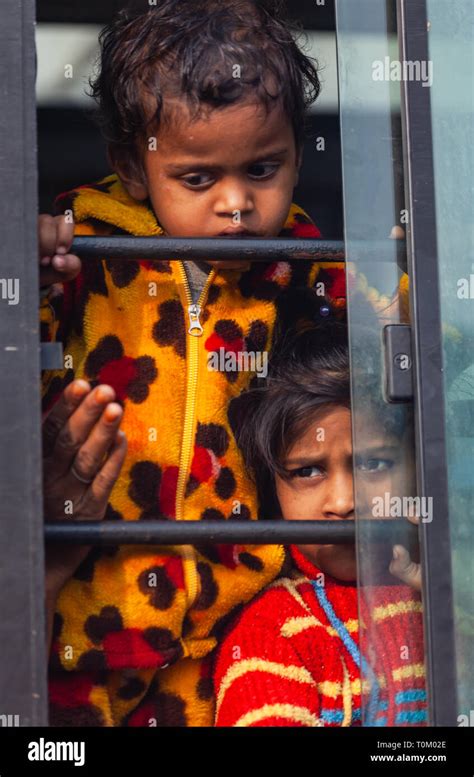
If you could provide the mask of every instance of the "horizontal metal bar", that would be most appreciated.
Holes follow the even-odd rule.
[[[149,521],[98,521],[57,522],[45,524],[45,538],[47,542],[61,542],[90,545],[119,544],[155,544],[170,545],[208,543],[284,544],[289,543],[345,544],[355,542],[355,521],[322,521],[276,520],[242,521],[236,520],[222,521],[170,521],[165,519]],[[417,528],[403,519],[358,520],[360,530],[363,524],[371,540],[375,542],[408,542],[411,546],[416,540]]]
[[[344,241],[327,241],[316,239],[275,238],[271,239],[261,238],[186,238],[118,236],[102,237],[79,236],[74,239],[71,251],[84,259],[108,258],[123,261],[132,261],[137,259],[160,260],[186,260],[199,261],[212,259],[227,260],[269,261],[306,260],[333,262],[356,261],[360,262],[381,261],[394,261],[394,257],[403,258],[405,250],[405,241],[387,239],[383,241],[351,241],[351,256],[347,258]]]
[[[60,342],[40,342],[41,370],[60,370],[64,368],[63,344]]]
[[[75,238],[71,251],[86,259],[106,257],[125,261],[139,259],[169,260],[171,258],[181,260],[202,260],[216,258],[220,260],[241,260],[264,261],[285,260],[290,258],[301,259],[321,259],[340,262],[344,260],[344,243],[340,241],[329,241],[281,238],[277,239],[255,238],[186,238],[113,236],[109,237],[81,237]]]

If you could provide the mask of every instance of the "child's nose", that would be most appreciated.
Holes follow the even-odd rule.
[[[254,200],[252,190],[249,182],[233,180],[226,182],[222,182],[218,191],[214,209],[217,216],[229,216],[235,218],[236,214],[247,214],[254,210]]]
[[[339,473],[326,480],[326,495],[324,507],[324,512],[328,519],[334,518],[341,519],[354,519],[354,498],[352,473]]]

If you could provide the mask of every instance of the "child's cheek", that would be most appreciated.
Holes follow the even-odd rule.
[[[289,481],[276,477],[275,481],[277,496],[280,506],[282,515],[285,520],[315,520],[321,517],[321,511],[314,490],[308,480],[296,478]]]
[[[321,562],[321,551],[324,546],[318,545],[298,545],[297,547],[304,556],[313,564],[323,571],[320,564]]]

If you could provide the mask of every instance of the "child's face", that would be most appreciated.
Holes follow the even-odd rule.
[[[337,406],[320,414],[288,451],[282,466],[291,474],[289,481],[276,475],[275,479],[276,491],[283,517],[287,520],[346,520],[354,518],[354,508],[352,460],[351,414],[349,409]],[[322,571],[344,581],[356,580],[356,558],[354,545],[303,545],[298,548]]]
[[[345,520],[354,518],[353,467],[351,421],[350,409],[337,406],[319,414],[306,431],[294,444],[287,453],[283,466],[293,474],[289,480],[276,476],[275,480],[276,490],[283,518],[287,520]],[[368,437],[360,439],[356,465],[358,472],[358,496],[362,509],[369,514],[373,497],[385,493],[401,493],[404,480],[402,446],[400,441],[387,435],[382,435],[367,418]],[[322,571],[344,581],[356,580],[356,557],[354,545],[303,545],[299,549]]]
[[[157,218],[167,235],[178,237],[218,237],[224,231],[240,238],[239,232],[259,237],[277,236],[287,219],[301,159],[297,158],[293,129],[281,106],[277,105],[267,116],[261,105],[243,103],[212,111],[204,118],[191,122],[184,106],[177,102],[173,107],[174,120],[163,126],[157,138],[157,150],[145,150],[144,165],[147,181],[146,186],[120,175],[131,196],[137,199],[150,198]],[[228,269],[247,269],[250,263],[210,261],[211,265]]]

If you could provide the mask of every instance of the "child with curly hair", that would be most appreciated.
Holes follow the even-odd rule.
[[[215,259],[192,263],[174,260],[82,261],[69,252],[74,235],[181,237],[317,237],[321,235],[307,214],[291,200],[301,164],[306,109],[321,89],[315,63],[300,50],[277,2],[250,0],[158,0],[154,5],[142,0],[120,14],[101,34],[100,68],[92,84],[113,173],[98,182],[80,186],[57,198],[55,216],[40,216],[40,248],[43,338],[63,342],[66,368],[47,374],[43,386],[44,409],[48,412],[74,379],[86,380],[90,387],[105,386],[128,442],[124,465],[110,495],[105,519],[117,521],[178,520],[256,520],[258,508],[256,488],[248,479],[226,414],[230,400],[246,389],[272,346],[275,325],[291,315],[287,302],[292,292],[304,287],[317,299],[316,284],[327,293],[319,302],[338,310],[344,307],[344,267],[301,260],[253,263],[241,256],[231,263]],[[285,555],[282,546],[123,546],[92,549],[70,579],[57,590],[49,681],[52,725],[129,726],[212,726],[214,707],[209,659],[221,629],[234,608],[251,599],[279,573]],[[83,455],[72,462],[71,477],[93,488],[101,463]],[[225,367],[209,368],[211,356]]]
[[[420,569],[403,545],[395,544],[391,561],[383,558],[378,570],[373,566],[370,586],[357,588],[356,550],[354,544],[289,545],[286,571],[240,611],[217,650],[214,673],[217,726],[257,727],[268,726],[351,726],[363,724],[376,726],[421,725],[427,722],[424,664]],[[354,516],[353,468],[348,347],[345,327],[335,322],[328,326],[304,328],[286,336],[264,386],[253,389],[232,404],[233,424],[250,473],[264,487],[267,495],[266,513],[288,520],[353,521]],[[398,488],[404,479],[400,441],[403,425],[396,419],[392,429],[382,432],[383,425],[375,403],[362,422],[367,426],[367,450],[357,450],[358,494],[368,508],[376,494]],[[374,396],[374,386],[367,386],[369,395]],[[360,640],[361,623],[366,631]],[[361,645],[369,645],[367,656]]]

